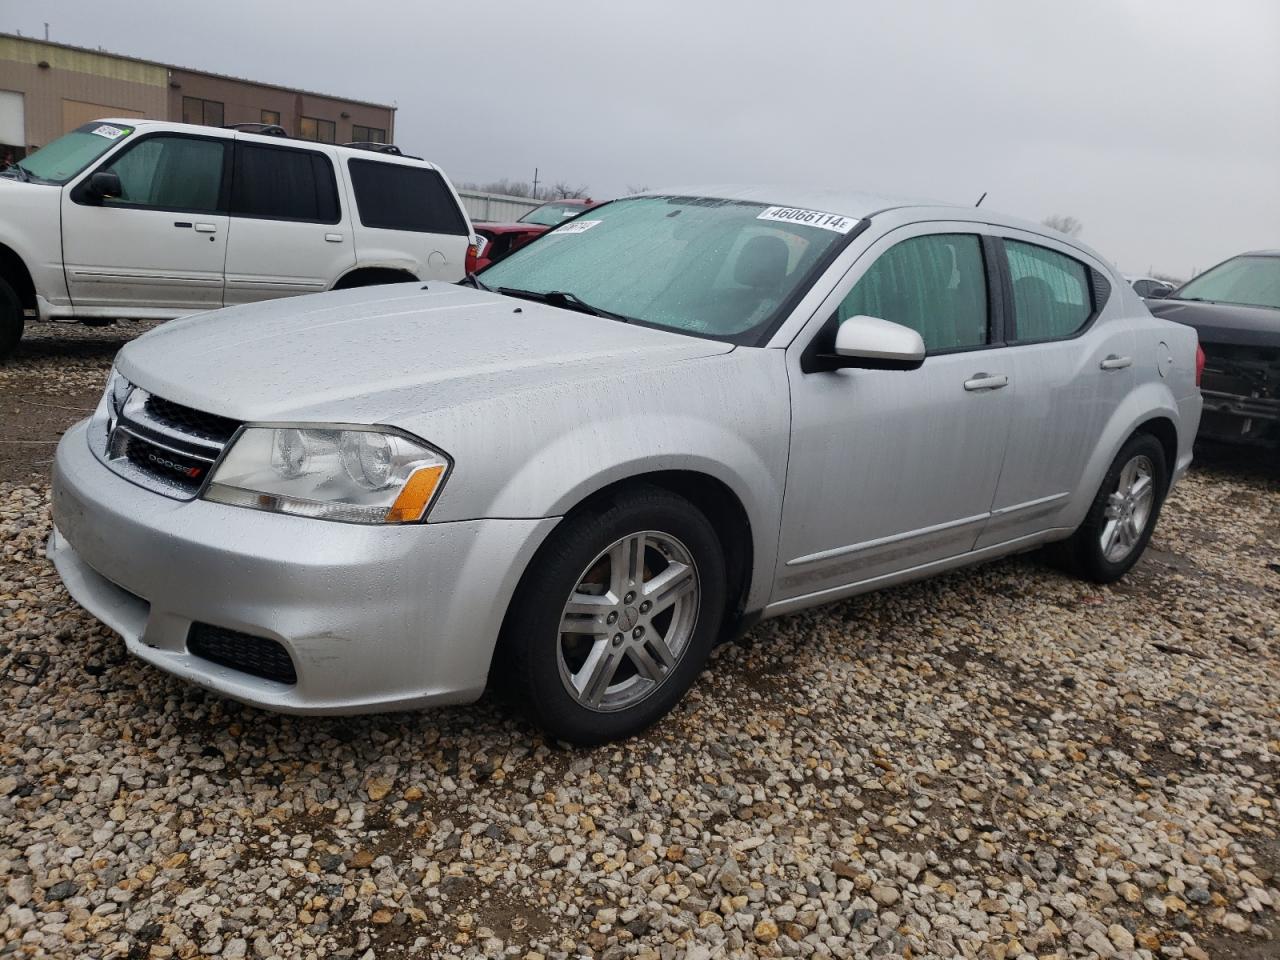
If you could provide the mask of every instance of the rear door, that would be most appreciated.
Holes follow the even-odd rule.
[[[471,235],[469,224],[446,180],[437,170],[403,161],[350,157],[346,162],[356,209],[354,215],[360,224],[357,253],[362,266],[391,266],[410,270],[421,279],[460,280],[465,274],[466,254]]]
[[[140,137],[88,172],[73,188],[63,191],[62,210],[63,257],[70,296],[77,310],[99,316],[168,316],[221,306],[228,223],[226,209],[231,139],[169,132]],[[100,171],[114,172],[120,178],[122,196],[95,201],[85,189],[91,174]]]
[[[225,301],[228,305],[325,290],[356,263],[349,213],[342,205],[332,156],[321,150],[303,149],[240,137],[235,144],[230,198],[231,236],[227,252]]]
[[[1110,416],[1134,386],[1134,334],[1126,318],[1102,315],[1111,283],[1074,249],[1035,234],[1006,232],[998,243],[1005,255],[1000,260],[1013,309],[1010,321],[1010,363],[1019,388],[1005,459],[989,522],[978,541],[979,548],[1058,527]]]

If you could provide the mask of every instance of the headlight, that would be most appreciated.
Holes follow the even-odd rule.
[[[204,494],[206,500],[294,515],[358,523],[412,523],[424,519],[449,470],[449,461],[444,454],[401,434],[378,428],[323,428],[287,427],[247,427],[241,432],[216,469]]]
[[[106,384],[103,395],[91,418],[91,428],[99,434],[100,446],[105,446],[105,437],[113,429],[133,386],[128,380],[118,373],[113,365]]]

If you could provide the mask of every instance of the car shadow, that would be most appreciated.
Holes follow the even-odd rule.
[[[1236,479],[1280,483],[1280,448],[1257,445],[1234,444],[1202,440],[1198,440],[1194,446],[1192,469],[1200,472],[1226,474]]]

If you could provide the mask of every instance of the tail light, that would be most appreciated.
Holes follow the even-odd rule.
[[[1197,387],[1200,387],[1204,369],[1206,362],[1206,357],[1202,347],[1197,343],[1195,371],[1195,383]]]
[[[466,274],[470,274],[475,272],[477,268],[479,255],[479,245],[476,241],[468,244],[465,258],[464,269]]]

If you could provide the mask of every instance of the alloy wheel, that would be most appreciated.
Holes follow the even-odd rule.
[[[1146,455],[1137,455],[1130,459],[1121,470],[1115,491],[1109,497],[1104,514],[1105,521],[1100,534],[1100,544],[1105,559],[1112,563],[1121,563],[1134,549],[1140,540],[1152,514],[1155,493],[1154,470],[1151,460]]]

